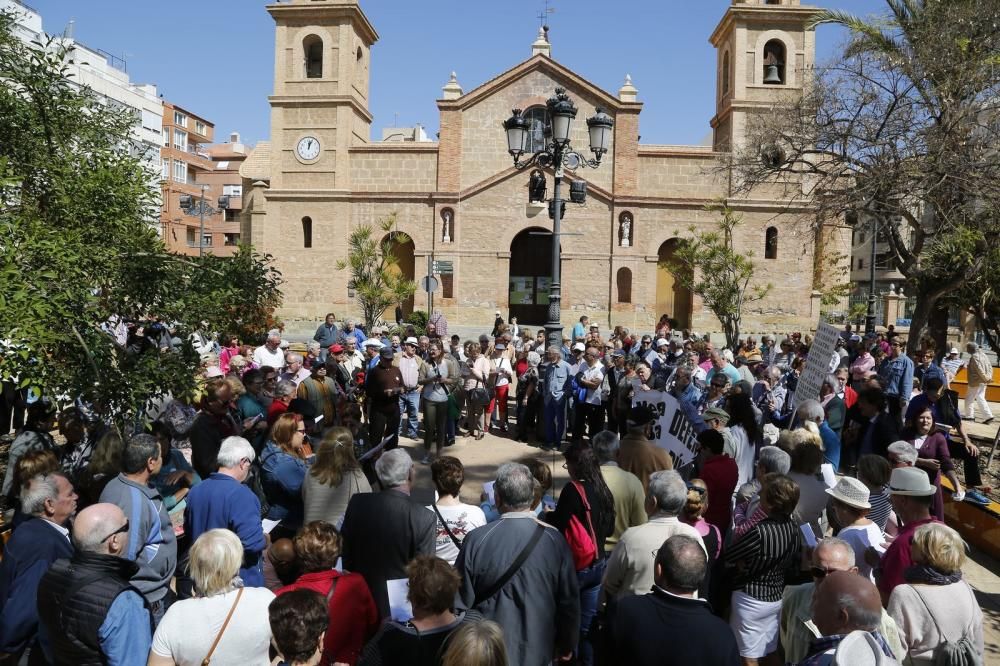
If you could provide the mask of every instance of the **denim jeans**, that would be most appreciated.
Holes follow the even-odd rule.
[[[399,435],[405,434],[408,428],[413,438],[416,438],[418,431],[418,419],[420,395],[419,389],[414,391],[400,394],[399,398],[400,410],[400,420]]]
[[[581,613],[580,638],[577,649],[577,663],[582,666],[590,666],[594,663],[593,650],[590,635],[590,629],[597,610],[600,590],[606,567],[606,559],[601,559],[577,573],[580,598],[580,609]]]
[[[545,435],[546,444],[552,446],[559,447],[562,441],[565,432],[566,414],[566,401],[564,397],[563,399],[555,400],[546,399],[544,405]]]

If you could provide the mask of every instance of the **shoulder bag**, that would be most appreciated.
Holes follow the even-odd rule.
[[[211,662],[211,658],[227,627],[233,615],[242,595],[244,588],[240,587],[238,591],[236,598],[221,628],[215,638],[208,653],[202,662],[202,666],[208,666]]]
[[[514,576],[536,547],[542,536],[546,528],[540,525],[536,525],[536,529],[530,540],[522,549],[518,556],[510,566],[499,579],[485,591],[476,594],[472,607],[475,608],[485,601],[496,595],[510,580]]]
[[[440,511],[436,503],[435,502],[432,506],[447,534],[456,547],[460,549],[462,542],[454,535]]]
[[[962,636],[955,642],[946,637],[924,599],[915,586],[911,586],[916,596],[920,599],[939,634],[940,643],[933,649],[933,666],[982,666],[983,661],[975,646],[972,636],[967,632],[963,632]],[[970,596],[974,605],[979,605],[969,588]]]
[[[597,541],[592,522],[591,508],[587,499],[585,489],[578,481],[570,481],[579,495],[585,510],[587,524],[586,528],[576,515],[572,515],[567,526],[564,530],[564,535],[571,551],[576,571],[580,571],[591,565],[597,559]]]

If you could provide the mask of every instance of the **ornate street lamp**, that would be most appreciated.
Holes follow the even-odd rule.
[[[551,135],[550,140],[540,151],[527,155],[530,142],[531,129],[529,120],[523,116],[521,109],[514,109],[510,118],[503,122],[509,152],[517,169],[525,169],[534,165],[554,168],[554,183],[551,209],[553,221],[552,264],[552,278],[549,297],[548,321],[544,324],[549,345],[562,346],[562,326],[560,320],[561,292],[560,275],[561,252],[560,241],[560,230],[563,202],[560,189],[564,167],[574,170],[582,166],[597,168],[602,158],[609,151],[614,122],[601,108],[597,108],[595,115],[587,119],[590,147],[595,158],[589,159],[569,147],[572,123],[579,111],[568,97],[564,88],[555,88],[555,96],[547,100],[546,107]]]

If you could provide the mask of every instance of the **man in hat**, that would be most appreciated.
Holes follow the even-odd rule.
[[[379,363],[380,351],[384,346],[380,340],[375,338],[370,338],[365,340],[363,344],[364,350],[364,355],[365,359],[363,368],[366,373],[377,366]]]
[[[959,350],[953,346],[947,355],[941,362],[941,366],[945,373],[946,377],[946,385],[950,384],[950,381],[954,379],[958,372],[964,364],[960,356]]]
[[[301,410],[293,410],[292,404],[299,400],[308,402],[312,408],[312,417],[314,422],[316,416],[323,415],[323,419],[320,423],[321,429],[339,425],[337,418],[339,404],[344,400],[345,394],[340,384],[329,376],[329,366],[325,364],[316,364],[311,369],[311,376],[300,383],[296,392],[297,397],[289,402],[288,411],[301,414]],[[315,426],[315,422],[306,425],[311,428]]]
[[[672,459],[666,450],[657,446],[648,439],[648,430],[655,417],[653,410],[646,405],[639,404],[631,408],[627,416],[628,432],[620,441],[617,459],[617,463],[622,469],[635,475],[641,481],[644,492],[648,490],[649,478],[654,472],[673,469]]]
[[[365,382],[365,390],[369,405],[369,442],[375,447],[386,437],[392,437],[384,449],[388,450],[398,446],[398,435],[400,416],[400,396],[403,395],[405,384],[400,368],[393,366],[394,355],[391,347],[382,347],[379,352],[377,364],[368,371]]]
[[[913,564],[911,544],[914,533],[922,525],[936,521],[930,512],[936,490],[935,486],[930,483],[927,473],[917,467],[900,467],[892,470],[889,484],[892,507],[903,526],[880,560],[875,571],[876,580],[883,603],[887,603],[893,589],[904,582],[904,571]],[[872,557],[872,549],[869,550],[865,558]]]
[[[403,390],[399,397],[400,419],[399,435],[418,440],[418,420],[420,396],[419,375],[425,362],[416,353],[418,342],[415,337],[407,337],[404,342],[402,352],[396,355],[393,363],[399,370],[403,379]],[[406,429],[410,431],[408,435]]]

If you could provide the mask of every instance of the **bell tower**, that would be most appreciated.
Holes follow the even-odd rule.
[[[745,137],[747,116],[752,113],[765,113],[774,106],[793,99],[802,93],[804,81],[815,64],[815,31],[806,26],[818,8],[800,5],[800,0],[731,0],[731,4],[709,40],[717,50],[717,90],[716,113],[711,122],[713,130],[713,146],[716,151],[727,152],[742,143]]]
[[[274,94],[268,98],[271,108],[271,190],[350,190],[349,147],[369,141],[372,116],[368,109],[370,48],[379,37],[355,0],[287,0],[266,6],[276,25],[275,42]]]

